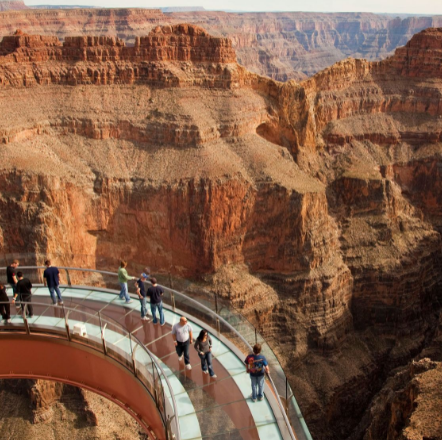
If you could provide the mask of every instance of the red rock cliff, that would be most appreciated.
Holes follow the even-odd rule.
[[[188,62],[201,64],[208,82],[222,87],[228,86],[232,79],[232,71],[221,65],[236,64],[236,58],[230,40],[212,37],[199,27],[188,25],[178,25],[173,27],[156,28],[148,36],[137,39],[135,47],[126,47],[122,39],[107,37],[67,37],[63,45],[54,37],[32,36],[24,35],[19,31],[13,36],[4,38],[0,44],[0,70],[0,86],[30,86],[34,84],[63,83],[72,85],[79,84],[102,84],[144,82],[166,82],[170,85],[178,85],[181,77],[185,76],[180,69],[174,72],[163,65],[149,65],[145,63],[181,63]],[[60,62],[54,65],[53,61]]]
[[[0,103],[2,107],[0,166],[1,249],[8,255],[25,249],[40,259],[45,253],[59,254],[60,262],[116,267],[119,257],[178,275],[205,277],[212,288],[237,305],[263,332],[286,365],[308,420],[314,422],[314,438],[348,438],[383,377],[423,348],[434,331],[434,311],[439,309],[442,276],[440,191],[438,179],[442,154],[440,109],[441,85],[437,61],[441,30],[424,32],[409,44],[415,49],[401,49],[390,59],[377,63],[355,60],[342,61],[303,83],[279,83],[250,73],[236,63],[231,45],[223,38],[212,38],[199,28],[185,25],[156,30],[130,48],[117,39],[104,37],[72,38],[59,45],[55,40],[17,36],[2,43]],[[408,68],[409,57],[420,56],[427,66],[420,77]]]

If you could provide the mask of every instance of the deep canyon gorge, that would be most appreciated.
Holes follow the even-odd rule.
[[[120,257],[179,277],[193,279],[224,297],[260,329],[283,364],[314,440],[441,439],[439,383],[442,379],[441,327],[442,137],[442,28],[428,28],[411,37],[410,30],[437,25],[437,18],[399,19],[394,32],[378,16],[367,14],[353,17],[357,35],[364,35],[364,44],[328,42],[336,23],[324,14],[309,31],[314,38],[299,51],[294,41],[286,53],[289,63],[268,47],[278,61],[263,61],[267,49],[256,45],[257,35],[283,32],[280,26],[297,21],[284,16],[278,21],[268,13],[262,29],[248,29],[250,39],[244,38],[247,14],[225,25],[222,13],[161,14],[148,11],[27,11],[1,13],[0,74],[0,250],[3,255],[30,253],[38,256],[59,255],[58,264],[116,268]],[[325,67],[345,55],[376,57],[388,55],[400,42],[403,46],[381,62],[350,58]],[[71,14],[98,18],[93,22],[60,26]],[[99,28],[112,14],[123,14],[127,24]],[[303,33],[295,27],[283,37],[288,41]],[[310,59],[312,44],[319,49]]]

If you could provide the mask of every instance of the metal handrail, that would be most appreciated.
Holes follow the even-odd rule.
[[[172,296],[177,295],[183,298],[187,301],[196,305],[210,315],[215,317],[219,321],[220,321],[232,331],[245,345],[252,352],[252,348],[248,341],[239,333],[237,329],[233,326],[221,316],[210,308],[174,289],[158,284],[160,286],[166,289],[172,293]],[[296,440],[296,437],[294,433],[290,422],[286,413],[286,409],[282,403],[279,393],[269,374],[269,379],[274,394],[276,398],[285,423],[286,424],[292,440]],[[66,272],[70,271],[92,272],[118,277],[118,273],[93,269],[79,268],[73,267],[57,266],[58,268],[66,271]],[[45,269],[47,266],[20,266],[21,269]],[[311,436],[307,428],[306,436],[310,440]],[[6,267],[0,267],[0,270],[6,270]],[[306,426],[304,421],[303,427],[305,431]],[[147,283],[151,284],[147,279]]]
[[[164,371],[161,366],[147,347],[135,336],[128,332],[129,337],[134,339],[137,345],[133,351],[131,341],[131,357],[135,378],[139,379],[136,370],[135,351],[140,345],[147,354],[152,362],[161,374],[165,381],[172,399],[173,414],[170,418],[165,412],[164,418],[160,411],[166,433],[166,438],[169,439],[170,421],[174,416],[176,421],[176,440],[180,440],[180,428],[176,417],[178,413],[176,401],[173,394],[173,389]],[[63,310],[66,331],[68,340],[72,342],[68,320],[69,312],[79,312],[89,318],[85,322],[93,318],[99,317],[100,327],[100,336],[103,348],[103,353],[107,356],[107,346],[104,338],[105,330],[107,326],[107,322],[102,326],[102,312],[91,313],[84,309],[92,310],[84,306],[73,308],[64,306],[60,307],[56,305],[31,301],[33,306],[42,306],[46,308],[51,307],[59,310]],[[28,322],[27,312],[28,302],[15,301],[15,304],[23,306],[21,315],[27,335],[31,335],[31,328]],[[127,331],[123,326],[108,316],[104,315],[106,320],[117,327]],[[156,399],[141,379],[139,381],[145,389],[152,397],[157,405]],[[117,358],[112,358],[125,368],[130,371],[126,364],[122,362]],[[163,384],[160,379],[161,388],[164,396],[165,396]],[[2,301],[0,304],[11,304],[8,302]],[[8,332],[11,331],[11,327],[8,327]],[[22,327],[17,327],[17,330],[22,329]],[[88,344],[84,344],[90,347],[95,348]],[[16,326],[15,322],[12,331]]]

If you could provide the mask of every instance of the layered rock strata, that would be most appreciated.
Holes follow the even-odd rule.
[[[61,43],[55,38],[17,35],[4,39],[0,46],[1,159],[0,186],[0,245],[3,253],[60,254],[59,264],[85,264],[114,269],[121,258],[178,276],[204,278],[210,287],[239,308],[265,334],[286,369],[315,439],[346,439],[359,422],[367,405],[391,369],[408,361],[433,338],[436,322],[434,311],[440,309],[441,251],[438,169],[441,149],[441,74],[442,29],[421,32],[392,57],[379,63],[351,59],[337,64],[300,83],[279,83],[252,73],[237,64],[232,46],[227,39],[212,37],[197,26],[181,25],[157,29],[128,48],[121,39],[102,37],[72,37]]]
[[[88,84],[132,84],[139,81],[175,86],[186,80],[183,73],[174,71],[172,62],[213,63],[205,74],[206,82],[211,77],[213,87],[233,82],[231,72],[226,68],[222,68],[219,64],[231,64],[237,61],[229,40],[211,37],[201,28],[184,25],[172,26],[174,27],[156,28],[148,36],[137,39],[135,47],[126,47],[122,40],[108,37],[68,37],[62,45],[56,37],[27,36],[18,31],[16,35],[4,38],[0,46],[0,54],[4,55],[1,61],[3,67],[0,82],[1,86],[29,86],[35,83],[40,85],[51,84],[65,84],[69,85]],[[170,66],[154,64],[156,62],[171,62]]]
[[[402,46],[416,33],[426,28],[442,26],[441,17],[411,17],[403,18],[365,13],[337,13],[333,14],[293,12],[277,13],[231,13],[204,11],[166,13],[153,9],[39,9],[22,11],[8,11],[0,14],[0,37],[9,35],[19,27],[27,33],[46,35],[56,35],[61,39],[76,35],[94,35],[117,36],[132,45],[137,37],[143,36],[159,24],[172,25],[184,22],[201,26],[214,35],[228,37],[237,51],[239,62],[253,72],[282,81],[291,79],[302,80],[331,65],[350,56],[372,60],[384,58],[392,53],[398,46]]]

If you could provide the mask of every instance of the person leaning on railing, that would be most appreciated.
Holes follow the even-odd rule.
[[[118,281],[120,285],[121,288],[119,296],[120,300],[125,300],[127,304],[132,302],[132,301],[129,295],[128,290],[127,282],[131,280],[135,280],[135,277],[129,277],[126,270],[127,264],[126,260],[122,260],[120,264],[120,268],[118,270]]]

